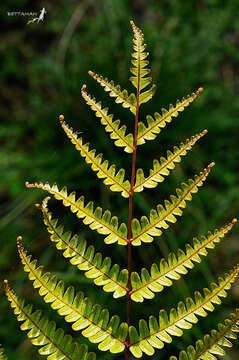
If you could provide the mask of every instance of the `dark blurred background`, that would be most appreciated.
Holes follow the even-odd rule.
[[[127,221],[127,201],[115,193],[111,193],[95,175],[69,142],[58,123],[58,115],[63,113],[67,122],[76,130],[82,131],[84,140],[89,142],[111,162],[126,168],[128,177],[130,173],[130,156],[114,146],[95,116],[81,98],[80,89],[85,82],[89,92],[93,94],[132,130],[133,119],[129,111],[116,104],[87,74],[88,69],[104,75],[132,91],[132,85],[128,82],[132,35],[129,22],[132,18],[144,32],[149,51],[153,78],[158,87],[156,94],[151,102],[141,108],[141,121],[148,114],[158,111],[202,86],[206,89],[201,96],[163,131],[155,141],[148,142],[138,150],[137,165],[148,171],[152,164],[152,159],[165,155],[166,151],[192,135],[206,128],[208,133],[159,187],[135,195],[134,216],[142,216],[175,191],[175,187],[214,160],[216,165],[203,188],[195,195],[178,221],[151,245],[134,248],[134,269],[149,268],[152,262],[191,241],[192,237],[220,226],[239,214],[238,168],[239,100],[239,0],[220,1],[216,0],[167,1],[139,0],[58,1],[54,2],[14,0],[1,3],[1,17],[2,33],[0,45],[1,58],[0,89],[1,99],[0,146],[0,213],[1,246],[0,257],[1,280],[7,278],[20,296],[24,297],[37,308],[43,308],[47,315],[82,342],[88,342],[72,332],[69,324],[65,324],[41,299],[24,273],[17,254],[15,238],[23,234],[25,245],[47,269],[85,292],[92,300],[108,306],[112,314],[119,313],[125,318],[125,298],[116,301],[95,286],[67,262],[50,242],[39,211],[33,205],[47,195],[39,190],[25,190],[24,181],[55,181],[61,186],[65,185],[105,208],[109,208],[123,220]],[[201,289],[239,261],[238,224],[221,244],[187,275],[152,300],[139,304],[133,303],[133,324],[140,317],[158,313],[161,308],[169,309],[187,295],[193,294],[194,289]],[[0,298],[0,341],[5,347],[10,360],[40,359],[36,349],[31,346],[24,333],[19,330],[19,326],[1,289]],[[185,331],[185,335],[163,350],[160,357],[166,359],[200,337],[231,312],[238,303],[239,285],[234,285],[230,297],[210,315],[191,331]],[[110,256],[123,267],[127,266],[126,248],[115,245],[107,246],[103,244],[103,237],[90,231],[65,208],[56,201],[51,200],[50,207],[67,228],[79,233],[95,245],[96,249]],[[30,17],[8,16],[8,11],[39,11],[45,6],[47,12],[43,22],[26,25]],[[97,360],[122,359],[122,355],[118,356],[99,353]],[[239,352],[235,346],[225,359],[237,360]],[[158,353],[151,359],[159,359]]]

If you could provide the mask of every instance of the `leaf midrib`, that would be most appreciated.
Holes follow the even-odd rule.
[[[112,233],[122,240],[124,240],[127,244],[127,239],[123,237],[113,229],[111,228],[106,224],[105,224],[97,218],[92,215],[94,214],[90,214],[85,211],[85,208],[81,208],[75,203],[77,202],[72,202],[69,198],[62,195],[60,191],[56,192],[49,184],[49,189],[47,189],[47,185],[43,184],[42,185],[38,184],[27,184],[28,187],[37,187],[41,189],[45,190],[62,198],[61,201],[65,200],[72,206],[76,208],[87,216],[91,217],[93,220],[97,222],[101,225],[109,230],[109,233]],[[104,235],[106,234],[102,234],[100,235]],[[96,231],[98,230],[97,228]],[[50,192],[49,190],[50,188]]]
[[[141,290],[141,289],[146,287],[146,288],[152,283],[153,283],[161,278],[161,277],[166,276],[167,276],[168,273],[175,270],[176,268],[180,266],[191,258],[195,255],[200,252],[201,249],[206,248],[209,243],[214,243],[214,241],[218,236],[220,239],[220,235],[225,235],[226,233],[227,232],[223,233],[223,231],[213,235],[212,239],[205,242],[201,247],[196,250],[190,255],[188,256],[185,254],[186,255],[184,259],[179,262],[174,266],[168,270],[151,280],[142,286],[132,291],[131,291],[130,295],[131,295]],[[163,287],[165,287],[164,285]]]
[[[113,335],[107,330],[106,330],[88,318],[81,314],[79,310],[75,308],[73,308],[71,304],[67,303],[61,298],[55,294],[52,290],[48,289],[47,285],[45,284],[44,283],[39,276],[38,277],[34,270],[31,266],[31,263],[26,260],[28,258],[26,258],[22,249],[20,249],[20,254],[21,254],[26,265],[27,265],[31,272],[39,282],[43,288],[45,288],[48,292],[49,293],[53,295],[56,299],[57,300],[64,304],[65,306],[70,308],[73,311],[71,312],[75,312],[78,314],[83,318],[89,321],[90,323],[109,335],[116,340],[120,342],[125,345],[125,342],[122,340]],[[73,322],[73,323],[74,324],[76,321]],[[62,305],[61,309],[63,307]],[[51,302],[52,303],[55,301]]]
[[[112,125],[107,119],[107,115],[106,117],[102,110],[97,104],[97,102],[93,102],[89,95],[87,93],[86,96],[91,103],[97,108],[97,111],[101,113],[101,117],[104,118],[107,123],[111,128],[113,132],[115,132],[118,136],[125,144],[126,145],[133,150],[133,146],[128,143],[115,129]]]
[[[201,308],[203,308],[203,305],[208,302],[212,300],[215,297],[225,288],[227,284],[231,282],[231,281],[237,274],[237,270],[235,269],[232,273],[230,277],[224,282],[222,286],[218,287],[220,288],[208,298],[204,298],[206,299],[199,305],[201,306],[197,306],[189,312],[184,315],[173,322],[153,333],[145,337],[141,338],[137,341],[129,345],[129,347],[130,347],[138,343],[143,340],[150,338],[152,336],[157,334],[174,325],[178,322],[182,320],[189,315],[190,315]]]
[[[8,291],[8,295],[10,296],[12,300],[21,311],[34,326],[49,340],[49,343],[54,345],[56,349],[58,349],[67,359],[72,360],[73,360],[73,358],[68,356],[51,338],[38,326],[24,310],[20,305],[14,298],[12,295],[11,291]],[[43,344],[42,346],[44,346]]]
[[[239,313],[238,316],[231,322],[230,326],[227,327],[226,330],[221,333],[217,330],[219,334],[219,336],[215,338],[213,342],[209,345],[194,358],[194,360],[200,359],[200,356],[204,354],[205,352],[209,351],[212,347],[213,346],[218,343],[218,341],[222,339],[232,328],[238,322],[239,318]],[[221,345],[219,346],[223,346],[225,345]]]
[[[45,212],[47,215],[46,214],[46,218],[49,226],[59,239],[70,249],[74,252],[80,257],[86,261],[93,267],[98,270],[98,271],[109,279],[120,287],[126,291],[127,291],[127,288],[112,278],[106,273],[103,272],[99,267],[95,265],[83,255],[80,254],[77,249],[72,247],[69,243],[66,242],[56,230],[49,219],[48,214],[46,210]],[[89,271],[87,270],[82,270],[85,271]],[[78,265],[77,266],[78,268]]]
[[[197,181],[193,182],[192,186],[187,190],[183,197],[179,198],[178,202],[161,218],[151,226],[147,228],[142,232],[136,236],[132,239],[132,243],[134,241],[148,231],[154,227],[160,222],[164,220],[165,218],[166,217],[176,209],[179,205],[191,191],[194,187],[197,187],[197,185],[202,179],[205,175],[208,176],[203,172],[204,173],[200,176],[199,177]]]
[[[181,148],[179,150],[176,154],[175,152],[173,156],[171,159],[167,159],[167,160],[164,164],[164,165],[160,167],[157,171],[148,176],[145,180],[138,184],[139,185],[134,186],[134,190],[143,185],[149,180],[156,175],[161,172],[164,168],[168,166],[171,161],[172,163],[177,156],[181,156],[181,153],[186,150],[186,151],[190,150],[190,149],[195,143],[195,142],[200,139],[196,139],[192,141],[190,141]]]
[[[153,125],[149,127],[151,128],[147,128],[145,132],[141,134],[138,138],[139,139],[143,138],[146,134],[157,126],[162,122],[166,120],[169,117],[175,112],[178,111],[179,108],[183,106],[185,107],[184,104],[187,104],[189,101],[189,99],[185,99],[185,100],[175,107],[173,110],[169,111],[168,112],[168,113],[157,122]]]
[[[116,96],[121,98],[125,102],[129,104],[133,107],[136,108],[135,104],[133,103],[127,98],[122,95],[120,95],[122,94],[115,89],[117,88],[112,87],[112,85],[103,78],[100,78],[99,81],[102,81],[100,82],[104,83],[104,87],[106,87],[106,86],[111,89],[109,90],[113,92],[117,95]],[[120,89],[122,90],[121,92],[124,90]]]
[[[65,130],[68,136],[74,138],[74,140],[79,147],[80,147],[82,152],[84,153],[86,158],[88,158],[91,162],[93,164],[100,169],[97,171],[101,171],[105,174],[105,178],[109,178],[116,184],[124,191],[129,195],[129,191],[120,183],[116,180],[116,178],[112,176],[100,166],[102,164],[98,164],[95,160],[95,158],[91,157],[88,152],[84,149],[84,145],[82,141],[82,144],[79,143],[79,139],[72,130],[72,133],[66,124],[65,122],[63,125],[62,123],[63,128],[65,128]],[[70,135],[70,136],[68,135],[69,133]],[[111,186],[110,184],[109,186]]]

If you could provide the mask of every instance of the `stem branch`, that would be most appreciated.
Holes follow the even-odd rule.
[[[136,163],[137,142],[138,130],[139,108],[140,81],[140,64],[139,62],[138,75],[137,95],[136,112],[135,117],[134,140],[133,155],[132,160],[131,183],[129,197],[129,205],[128,228],[128,234],[127,238],[128,244],[128,269],[127,300],[127,321],[128,327],[130,327],[131,321],[131,283],[132,261],[132,221],[133,205],[134,185],[135,181]],[[129,341],[129,334],[127,337],[127,345],[125,352],[125,360],[130,360]]]

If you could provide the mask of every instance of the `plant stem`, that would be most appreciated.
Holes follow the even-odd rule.
[[[131,182],[129,200],[129,205],[128,228],[128,237],[127,235],[128,243],[128,273],[127,296],[127,323],[129,328],[131,321],[131,283],[130,278],[131,280],[132,264],[132,221],[133,205],[134,185],[135,181],[136,163],[137,141],[138,130],[139,108],[139,80],[138,78],[137,97],[136,112],[135,117],[134,140],[134,145],[132,161]],[[129,347],[126,347],[125,354],[125,360],[130,360],[130,354]],[[127,344],[129,344],[129,334],[127,340]]]

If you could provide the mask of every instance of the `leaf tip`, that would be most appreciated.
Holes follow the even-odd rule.
[[[81,89],[81,90],[83,93],[86,89],[86,84],[83,84],[83,85]]]
[[[22,245],[22,240],[23,240],[22,236],[18,236],[17,239],[17,243],[18,249],[21,249]]]
[[[52,197],[48,196],[45,198],[44,199],[42,202],[42,206],[43,208],[47,208],[48,202],[51,198]],[[40,206],[39,206],[40,208],[42,207]]]
[[[39,203],[37,203],[33,205],[35,206],[35,207],[39,209],[41,206]]]
[[[64,115],[62,114],[58,116],[60,117],[59,118],[60,122],[64,121]]]
[[[215,162],[211,162],[208,166],[209,169],[211,169],[215,166]]]
[[[209,132],[208,131],[206,128],[205,130],[203,130],[202,134],[205,135]]]
[[[3,280],[4,289],[6,290],[8,287],[8,280],[6,279]]]
[[[237,223],[238,219],[236,218],[235,218],[232,220],[232,224],[235,225]]]
[[[197,95],[201,94],[204,90],[204,88],[203,87],[199,87],[196,93]]]
[[[90,70],[89,69],[88,74],[93,77],[94,76],[94,72]],[[84,86],[84,85],[83,84],[83,86]]]

